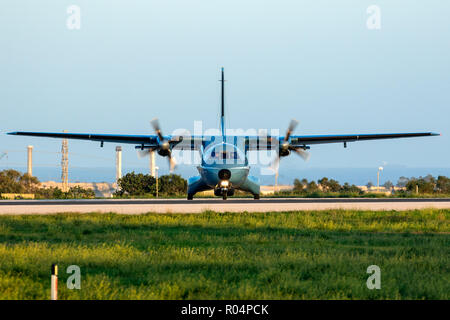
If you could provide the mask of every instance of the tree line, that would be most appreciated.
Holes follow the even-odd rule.
[[[450,194],[450,178],[443,176],[439,176],[436,178],[431,175],[426,175],[428,176],[416,178],[414,177],[411,178],[401,177],[396,185],[405,187],[406,191],[410,192],[414,192],[418,191],[418,193],[423,194]]]
[[[354,194],[354,195],[363,193],[362,190],[353,184],[351,185],[347,182],[342,185],[336,180],[332,179],[328,179],[326,176],[321,179],[317,180],[317,184],[315,181],[309,181],[305,179],[300,180],[295,178],[294,182],[293,193],[302,194],[302,195],[313,194],[319,195],[321,193],[339,193]]]
[[[174,174],[164,175],[159,178],[157,184],[155,178],[148,174],[136,173],[134,172],[128,173],[118,180],[118,188],[114,195],[115,197],[140,196],[156,196],[156,189],[158,186],[158,194],[162,196],[185,196],[187,189],[187,181],[179,175]],[[27,193],[34,194],[36,199],[63,199],[94,198],[95,194],[92,189],[84,188],[78,186],[72,187],[66,193],[57,187],[45,188],[41,187],[40,181],[35,177],[24,174],[12,169],[0,171],[0,193],[7,193],[22,194]],[[342,185],[336,180],[325,177],[316,181],[309,181],[306,179],[295,179],[292,191],[283,191],[276,193],[282,195],[292,195],[317,197],[333,195],[354,196],[362,196],[366,193],[354,184],[345,183]],[[396,185],[404,190],[396,190],[394,194],[397,196],[414,196],[415,194],[450,195],[450,178],[443,176],[434,177],[428,174],[426,177],[412,178],[400,177]],[[387,191],[391,189],[394,185],[389,181],[384,184]]]
[[[23,174],[18,171],[11,169],[0,171],[0,193],[27,194],[34,194],[36,199],[71,199],[94,198],[95,194],[92,189],[82,188],[78,186],[72,187],[66,192],[64,192],[58,187],[45,188],[41,187],[39,179],[26,173]]]
[[[114,195],[117,197],[132,196],[156,196],[156,191],[158,187],[158,194],[162,196],[185,196],[187,189],[187,181],[179,175],[174,174],[164,175],[158,178],[158,183],[156,183],[156,178],[148,174],[136,173],[134,172],[128,173],[118,180],[118,188]]]
[[[84,188],[77,186],[71,187],[66,193],[57,187],[43,188],[38,178],[12,169],[0,171],[0,194],[4,193],[21,194],[34,194],[36,199],[70,199],[95,198],[95,194],[93,190],[89,188]],[[127,174],[118,180],[118,188],[114,195],[117,197],[132,196],[156,196],[156,185],[158,185],[158,193],[162,196],[185,196],[187,189],[187,181],[179,175],[174,174],[164,175],[158,178],[158,184],[152,175],[132,172]]]
[[[417,194],[443,194],[450,195],[450,178],[443,176],[439,176],[436,178],[431,175],[427,175],[426,177],[413,178],[400,177],[396,185],[398,187],[403,189],[399,190],[393,190],[394,185],[390,180],[383,184],[384,188],[388,191],[392,191],[399,196],[403,196]],[[295,179],[294,184],[293,193],[308,195],[314,194],[318,195],[326,193],[352,194],[352,196],[363,195],[365,192],[355,185],[351,185],[347,183],[341,185],[338,181],[324,177],[316,182],[305,179]],[[370,182],[366,186],[369,188],[374,185]]]

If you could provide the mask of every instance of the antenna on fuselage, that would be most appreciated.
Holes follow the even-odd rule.
[[[225,141],[225,135],[224,112],[224,81],[225,83],[224,76],[224,69],[222,66],[221,71],[221,80],[218,81],[221,81],[221,131],[223,139],[224,143]]]

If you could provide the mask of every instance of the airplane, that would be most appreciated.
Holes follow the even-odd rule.
[[[104,142],[134,144],[136,149],[144,155],[156,151],[159,155],[168,159],[171,173],[176,164],[172,150],[183,150],[200,151],[201,163],[197,168],[200,175],[188,178],[187,199],[192,201],[195,194],[199,192],[213,189],[215,196],[222,197],[224,201],[230,196],[234,195],[235,189],[251,193],[256,201],[260,198],[260,186],[256,177],[249,175],[250,166],[248,156],[249,151],[274,150],[277,154],[273,165],[278,165],[280,158],[289,156],[293,151],[305,160],[309,157],[308,149],[313,145],[331,143],[342,143],[346,149],[348,143],[357,141],[414,137],[433,136],[441,135],[432,132],[370,134],[318,135],[296,135],[292,134],[298,122],[292,119],[284,136],[272,135],[263,136],[259,135],[247,135],[241,136],[225,134],[224,69],[221,68],[221,93],[220,136],[194,135],[163,135],[158,119],[154,119],[150,122],[156,134],[150,135],[129,135],[85,133],[24,132],[10,132],[9,135],[88,140],[100,142],[102,148]]]

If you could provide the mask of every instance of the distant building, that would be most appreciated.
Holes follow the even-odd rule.
[[[386,188],[381,186],[379,187],[374,186],[368,187],[364,185],[362,186],[357,186],[361,191],[369,193],[383,193],[387,195],[391,194],[397,191],[405,190],[407,188],[403,187],[398,187],[394,186],[391,188]]]
[[[105,183],[107,182],[95,183],[96,182],[90,183],[76,182],[74,183],[68,183],[68,188],[75,187],[80,187],[86,189],[92,189],[94,192],[96,197],[103,197],[110,198],[115,191],[117,186],[116,183]],[[62,182],[48,181],[46,182],[42,182],[41,185],[44,188],[52,188],[56,187],[62,190],[63,184]]]
[[[271,185],[264,185],[260,186],[260,191],[262,195],[268,195],[276,193],[274,192],[287,191],[292,191],[294,187],[293,185],[279,185],[275,186]]]

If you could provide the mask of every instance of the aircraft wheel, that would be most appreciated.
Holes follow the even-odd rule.
[[[223,200],[227,200],[227,194],[226,193],[222,195]]]
[[[187,196],[187,200],[193,200],[193,195],[192,194],[188,194]]]
[[[259,194],[255,194],[254,196],[254,200],[259,200],[260,199],[260,195]]]

